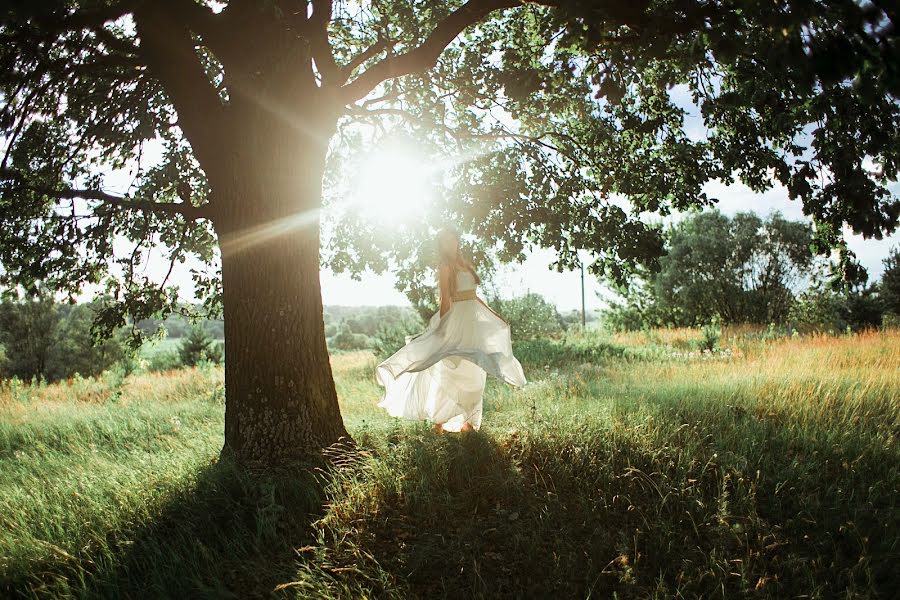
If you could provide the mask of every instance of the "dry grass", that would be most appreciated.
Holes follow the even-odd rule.
[[[381,391],[372,374],[376,359],[364,352],[334,355],[332,364],[344,419],[360,446],[355,459],[331,474],[283,471],[249,474],[216,459],[222,432],[222,370],[214,368],[72,381],[53,386],[5,383],[0,388],[0,595],[75,597],[395,597],[561,597],[888,598],[900,585],[896,569],[900,524],[900,332],[770,339],[742,328],[722,336],[731,353],[686,353],[698,338],[697,330],[666,330],[607,338],[574,339],[523,347],[529,384],[519,391],[489,380],[483,429],[476,434],[435,436],[427,425],[394,420],[375,407]]]

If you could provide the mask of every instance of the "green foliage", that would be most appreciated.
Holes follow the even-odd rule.
[[[897,317],[900,317],[900,247],[894,247],[888,256],[883,260],[884,269],[879,288],[879,293],[884,311]]]
[[[491,307],[495,310],[509,323],[513,339],[526,340],[558,336],[563,332],[563,320],[557,311],[555,306],[540,295],[535,293],[529,293],[523,296],[509,299],[494,298],[490,302]]]
[[[28,380],[39,378],[51,381],[67,378],[77,374],[87,377],[97,375],[119,362],[128,360],[132,353],[127,346],[124,331],[118,331],[114,336],[98,340],[92,335],[91,328],[98,304],[58,305],[49,297],[43,296],[33,299],[0,303],[0,340],[6,348],[6,359],[0,362],[0,375]]]
[[[371,339],[372,348],[375,354],[378,359],[384,359],[392,355],[406,343],[409,337],[421,332],[424,326],[419,319],[410,318],[410,319],[397,323],[381,325]]]
[[[366,306],[327,306],[324,313],[326,337],[329,349],[344,351],[362,349],[372,349],[380,356],[386,357],[403,345],[406,336],[419,332],[425,327],[415,309],[395,306],[370,307]]]
[[[76,374],[83,376],[95,376],[115,365],[127,366],[135,353],[128,347],[125,331],[121,330],[111,337],[96,339],[91,330],[97,304],[78,304],[69,306],[64,306],[60,309],[65,315],[57,327],[52,354],[53,359],[46,376],[50,381],[70,377]]]
[[[371,341],[367,335],[353,332],[348,321],[344,320],[338,325],[337,332],[333,337],[327,340],[329,348],[337,350],[356,350],[371,348]]]
[[[702,338],[700,342],[700,350],[711,352],[715,351],[719,349],[719,343],[722,333],[721,324],[718,318],[714,318],[702,327]]]
[[[6,360],[2,367],[4,376],[30,380],[34,378],[47,378],[57,329],[60,319],[59,308],[50,296],[40,296],[16,302],[10,301],[0,303],[0,341],[6,349]]]
[[[731,219],[716,210],[689,216],[666,231],[667,255],[660,259],[660,272],[639,271],[630,287],[624,289],[625,303],[612,305],[606,314],[609,327],[630,329],[662,325],[685,326],[701,325],[719,317],[723,323],[781,323],[787,318],[793,301],[793,291],[803,280],[813,258],[810,248],[813,233],[807,224],[785,220],[777,212],[764,220],[751,213],[739,213]]]
[[[272,0],[250,10],[241,2],[204,3],[178,0],[171,6],[157,3],[17,2],[0,14],[0,134],[9,146],[0,166],[0,284],[34,291],[39,283],[74,295],[86,284],[105,283],[110,300],[99,321],[107,330],[176,310],[179,295],[171,286],[144,278],[136,267],[141,251],[114,256],[117,235],[145,251],[157,242],[172,249],[173,264],[191,257],[206,265],[216,262],[214,220],[250,215],[245,205],[230,201],[238,172],[234,157],[255,130],[262,153],[292,147],[318,165],[330,149],[325,194],[343,198],[360,154],[383,149],[393,136],[405,136],[428,161],[449,165],[430,182],[436,201],[404,224],[403,235],[368,222],[353,210],[331,215],[323,259],[337,271],[400,268],[400,285],[424,316],[436,308],[426,277],[434,228],[449,221],[475,235],[471,255],[480,268],[493,251],[501,262],[520,258],[532,245],[557,249],[559,269],[579,266],[579,249],[590,251],[592,272],[623,283],[634,268],[662,255],[661,233],[638,217],[710,205],[706,182],[740,180],[759,193],[780,183],[815,221],[815,247],[822,254],[835,247],[848,280],[860,275],[842,231],[878,237],[897,228],[900,204],[888,188],[900,170],[900,86],[897,12],[886,3],[847,0],[775,3],[680,0],[674,3],[506,2],[465,5],[427,0],[382,3],[360,12],[354,3],[334,3],[308,20],[290,1]],[[161,144],[158,162],[135,169],[134,193],[122,199],[105,192],[103,175],[146,158],[144,146],[152,140]],[[222,300],[220,273],[199,268],[193,275],[205,310],[217,312]],[[285,94],[249,105],[240,101],[248,86]],[[685,104],[709,134],[701,140],[688,131]],[[315,125],[315,135],[284,126],[284,122]],[[123,266],[124,280],[110,278],[109,264]],[[606,201],[613,193],[630,201],[627,209]]]
[[[213,340],[207,332],[202,326],[194,325],[189,331],[187,336],[183,339],[178,351],[180,362],[181,365],[190,367],[199,365],[204,362],[217,363],[221,363],[224,357],[224,354],[222,345]]]
[[[819,271],[812,274],[812,286],[799,295],[790,312],[789,320],[793,328],[803,331],[843,332],[848,330],[857,331],[881,326],[884,313],[884,302],[880,295],[881,285],[853,286],[849,288],[835,288],[827,282]]]
[[[885,329],[900,329],[900,315],[892,313],[884,313],[882,321],[882,327]]]
[[[146,362],[147,371],[156,372],[168,371],[184,367],[179,350],[164,350],[152,353]]]
[[[600,364],[611,358],[621,357],[625,355],[625,349],[602,339],[591,336],[569,336],[561,339],[536,338],[538,339],[513,340],[513,353],[526,369],[526,372],[531,372],[535,369],[557,368],[565,365],[592,364]]]
[[[190,330],[195,324],[181,314],[172,314],[164,319],[154,318],[143,319],[135,325],[147,336],[155,334],[159,328],[164,329],[166,338],[182,338],[187,336]],[[199,324],[211,338],[220,340],[224,339],[224,321],[220,319],[202,319]],[[186,306],[179,307],[187,313],[195,312],[197,307]]]

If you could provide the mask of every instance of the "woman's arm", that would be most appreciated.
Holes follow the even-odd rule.
[[[452,270],[449,265],[444,265],[440,267],[439,276],[440,310],[440,316],[443,317],[452,304],[452,293],[451,284]]]

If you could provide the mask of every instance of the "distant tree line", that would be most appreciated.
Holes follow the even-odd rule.
[[[92,334],[92,325],[101,303],[97,301],[75,304],[57,302],[51,296],[39,293],[36,297],[0,301],[0,379],[17,378],[23,380],[37,379],[51,382],[79,375],[84,377],[95,376],[116,366],[128,371],[139,367],[138,353],[130,347],[131,327],[119,328],[112,337],[100,340]],[[168,337],[180,340],[176,348],[167,352],[153,353],[144,366],[149,370],[165,370],[207,362],[220,363],[223,358],[222,329],[222,321],[204,320],[194,323],[179,315],[162,320],[148,319],[134,325],[147,333],[154,333],[161,324]]]
[[[118,364],[128,369],[140,367],[153,371],[161,371],[205,363],[221,363],[224,357],[223,324],[222,320],[200,320],[194,323],[179,314],[163,319],[145,319],[133,325],[149,335],[162,328],[166,338],[179,340],[175,347],[166,346],[142,353],[142,360],[128,345],[131,326],[121,329],[112,337],[96,344],[91,332],[91,325],[100,303],[96,302],[77,304],[60,303],[47,296],[0,302],[0,378],[39,379],[55,381],[76,375],[95,376]],[[328,306],[323,309],[328,348],[332,351],[371,350],[379,357],[386,357],[401,347],[408,337],[423,330],[425,323],[414,308],[394,306],[369,307]],[[492,298],[489,303],[511,324],[514,337],[518,340],[557,336],[574,323],[580,323],[580,314],[574,311],[564,317],[540,295],[531,293],[518,298],[508,299]]]
[[[148,335],[152,335],[160,326],[164,329],[168,338],[185,338],[189,336],[192,330],[197,324],[193,323],[187,318],[179,314],[173,314],[164,319],[149,318],[141,320],[136,323],[136,327]],[[224,321],[220,319],[204,319],[199,321],[199,325],[206,333],[210,337],[217,340],[224,340]]]
[[[885,261],[885,272],[881,283],[869,284],[861,280],[839,289],[833,286],[829,264],[814,260],[812,228],[807,223],[785,220],[778,212],[764,219],[752,213],[739,213],[730,218],[717,210],[692,215],[665,230],[666,255],[660,259],[658,272],[640,269],[627,285],[618,289],[620,299],[613,302],[602,317],[610,329],[623,330],[667,326],[696,326],[712,322],[790,325],[799,329],[844,330],[880,326],[885,319],[891,321],[900,311],[898,304],[898,261],[896,249]]]
[[[26,380],[35,378],[53,381],[70,377],[77,373],[86,376],[97,375],[129,356],[126,336],[121,332],[96,344],[91,333],[91,327],[97,303],[59,304],[47,296],[19,301],[7,301],[0,303],[0,377],[15,377]]]

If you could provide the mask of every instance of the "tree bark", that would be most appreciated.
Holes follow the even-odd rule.
[[[226,402],[224,452],[241,460],[271,464],[317,456],[323,449],[347,435],[340,413],[325,340],[319,273],[319,210],[328,131],[310,137],[310,132],[299,133],[279,122],[261,123],[257,121],[243,128],[242,140],[224,158],[232,175],[229,181],[210,181],[219,208],[213,218],[222,254],[222,275],[226,348],[225,360]]]

